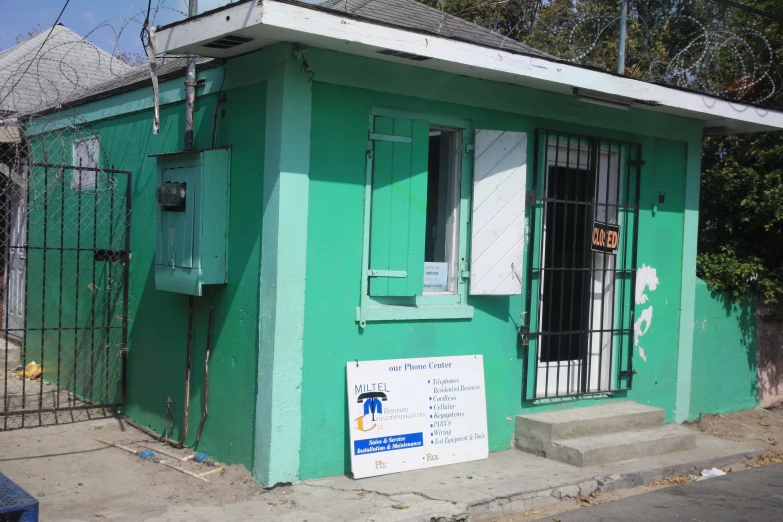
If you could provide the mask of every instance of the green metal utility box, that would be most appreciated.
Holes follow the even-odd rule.
[[[155,155],[157,162],[157,239],[155,261],[155,289],[198,296],[202,296],[202,286],[206,284],[227,284],[227,268],[230,171],[230,148],[216,148]]]

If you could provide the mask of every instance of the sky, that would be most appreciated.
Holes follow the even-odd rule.
[[[110,24],[96,30],[87,38],[93,43],[110,52],[118,38],[114,33],[119,33],[120,49],[130,53],[143,53],[139,35],[147,5],[147,0],[71,0],[59,22],[84,37],[104,22]],[[0,51],[16,45],[16,36],[30,31],[40,32],[51,28],[66,0],[0,0]],[[152,0],[152,5],[161,4],[168,9],[162,10],[155,21],[158,26],[183,18],[183,15],[174,11],[187,12],[187,0]],[[232,0],[198,0],[199,13],[231,2]],[[128,19],[137,20],[125,24]]]

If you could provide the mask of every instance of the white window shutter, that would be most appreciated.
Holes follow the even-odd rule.
[[[470,283],[470,295],[521,295],[522,262],[523,264],[527,153],[527,134],[522,132],[495,131],[479,129],[475,132]]]

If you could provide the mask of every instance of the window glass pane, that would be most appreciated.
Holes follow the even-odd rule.
[[[459,132],[437,128],[431,128],[429,142],[428,179],[425,245],[424,291],[430,293],[456,291],[456,285],[453,277],[455,258],[452,254],[456,251],[456,209],[455,193],[457,186],[457,165],[453,158],[455,143],[459,136]]]
[[[78,167],[99,168],[99,163],[100,146],[98,138],[94,138],[74,142],[73,147],[73,165]],[[95,186],[97,173],[92,170],[88,170],[74,169],[72,175],[72,182],[71,184],[73,188],[82,188]]]

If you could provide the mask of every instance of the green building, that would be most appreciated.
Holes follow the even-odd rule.
[[[127,289],[127,348],[123,414],[143,426],[177,440],[183,433],[186,358],[190,364],[188,445],[194,441],[204,399],[206,342],[210,335],[209,406],[198,448],[223,462],[244,464],[264,486],[350,472],[345,366],[348,361],[482,354],[484,362],[490,452],[512,447],[515,415],[626,399],[665,409],[667,422],[681,422],[703,414],[754,406],[755,369],[733,310],[725,312],[695,275],[701,147],[704,134],[757,132],[783,128],[783,115],[704,95],[575,66],[409,0],[396,0],[394,11],[364,2],[331,0],[319,5],[291,1],[242,1],[157,30],[158,52],[198,54],[193,151],[184,151],[185,58],[168,58],[158,64],[159,133],[153,133],[155,101],[147,67],[88,92],[62,110],[40,115],[27,127],[30,142],[44,144],[53,130],[98,138],[101,154],[94,167],[129,171],[130,232]]]

